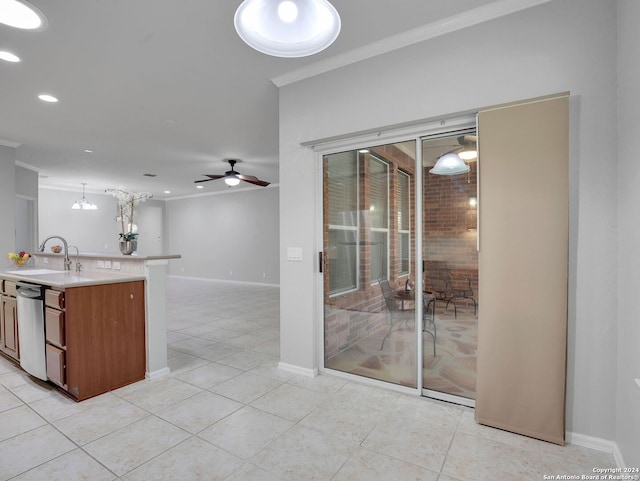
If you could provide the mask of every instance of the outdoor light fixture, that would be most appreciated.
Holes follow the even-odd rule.
[[[98,209],[97,205],[90,202],[85,198],[85,189],[86,183],[82,183],[83,189],[83,194],[81,199],[77,201],[72,205],[72,209],[77,210],[96,210]]]
[[[292,58],[309,56],[322,51],[334,42],[340,32],[341,22],[338,12],[327,0],[244,0],[235,13],[234,22],[237,33],[243,41],[256,50],[271,56]]]
[[[455,153],[446,153],[439,158],[433,168],[428,172],[438,175],[454,175],[466,173],[470,171],[470,167]]]
[[[25,1],[9,0],[0,0],[0,23],[6,25],[19,29],[30,30],[41,30],[45,29],[47,25],[46,18],[37,8]]]

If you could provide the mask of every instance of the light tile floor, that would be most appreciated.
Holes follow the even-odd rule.
[[[0,358],[0,480],[183,481],[201,480],[254,481],[369,481],[420,480],[424,481],[541,480],[545,476],[592,474],[593,467],[614,467],[612,455],[571,445],[561,447],[475,424],[471,409],[422,399],[328,376],[312,379],[278,370],[279,340],[279,288],[190,279],[168,278],[168,350],[172,375],[162,380],[140,382],[76,404],[45,383],[35,381],[4,358]]]

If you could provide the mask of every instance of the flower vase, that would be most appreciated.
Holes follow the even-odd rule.
[[[120,250],[123,255],[130,255],[137,250],[137,241],[135,240],[131,240],[129,241],[121,241],[119,242],[119,246]]]

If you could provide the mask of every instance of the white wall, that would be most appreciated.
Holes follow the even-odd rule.
[[[300,146],[301,142],[426,118],[433,118],[490,105],[571,90],[571,168],[570,299],[568,361],[567,430],[612,441],[615,436],[615,401],[617,356],[616,299],[616,96],[616,12],[615,3],[596,0],[558,0],[321,75],[280,89],[281,338],[281,362],[307,369],[317,368],[319,278],[314,263],[320,219],[316,218],[317,178],[314,153]],[[285,250],[287,246],[303,248],[303,262],[286,262]],[[543,313],[545,306],[532,306]]]
[[[619,0],[618,5],[619,37],[618,68],[618,111],[619,133],[618,156],[619,160],[618,183],[619,194],[618,215],[619,277],[618,337],[617,416],[617,441],[627,466],[640,466],[640,386],[636,385],[633,378],[640,379],[640,305],[637,300],[640,283],[640,189],[640,163],[637,158],[636,140],[640,127],[640,98],[637,93],[640,82],[640,31],[638,27],[640,20],[640,3],[636,0]]]
[[[274,187],[247,190],[235,188],[219,194],[166,201],[167,224],[170,228],[168,234],[168,244],[170,252],[181,254],[182,259],[169,263],[169,273],[176,275],[272,284],[279,284],[279,189]]]

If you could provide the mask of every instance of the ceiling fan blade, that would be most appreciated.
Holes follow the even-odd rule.
[[[206,182],[209,181],[218,179],[224,177],[224,175],[216,175],[202,174],[210,178],[206,179],[203,179],[194,181],[194,183]]]
[[[263,181],[254,176],[243,175],[241,174],[237,174],[236,177],[246,182],[256,185],[264,187],[268,186],[271,183],[264,181]]]

